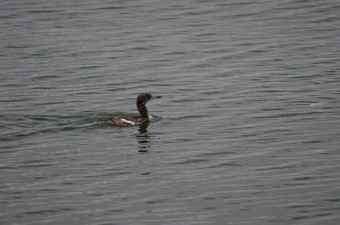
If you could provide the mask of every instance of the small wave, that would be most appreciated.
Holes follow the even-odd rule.
[[[316,107],[324,105],[324,103],[311,103],[310,106],[312,107]]]
[[[103,113],[99,114],[70,115],[19,115],[15,114],[7,115],[6,116],[2,115],[3,118],[2,127],[7,129],[2,129],[2,141],[8,141],[17,140],[17,138],[22,138],[37,135],[51,133],[55,133],[67,131],[73,131],[82,129],[95,129],[100,128],[106,125],[105,121],[109,116],[108,114]]]

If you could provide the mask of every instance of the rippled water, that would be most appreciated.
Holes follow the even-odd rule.
[[[156,1],[152,0],[130,1],[12,1],[6,0],[0,2],[0,64],[1,68],[0,101],[0,224],[11,224],[226,224],[338,224],[340,220],[340,160],[339,156],[340,108],[340,31],[340,2],[335,0],[317,1],[298,0],[266,1],[233,0],[227,1]],[[108,125],[103,121],[115,114],[136,114],[135,103],[136,96],[144,91],[164,97],[148,104],[154,119],[151,123],[139,127],[119,128]]]

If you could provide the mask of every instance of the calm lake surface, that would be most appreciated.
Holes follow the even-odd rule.
[[[226,224],[252,225],[275,224],[340,224],[340,2],[336,0],[315,1],[301,0],[259,0],[171,1],[151,0],[129,1],[45,1],[3,0],[0,4],[0,198],[0,224],[46,225],[51,224],[149,225]],[[146,92],[164,97],[147,105],[154,118],[151,123],[136,127],[121,128],[107,125],[104,120],[116,114],[137,114],[135,103],[137,95]]]

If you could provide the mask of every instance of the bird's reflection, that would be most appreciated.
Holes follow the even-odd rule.
[[[138,144],[138,152],[142,153],[146,153],[149,152],[150,146],[149,147],[149,142],[150,136],[148,134],[148,129],[149,122],[147,122],[142,124],[141,124],[138,130],[139,132],[140,133],[136,135],[136,137]]]

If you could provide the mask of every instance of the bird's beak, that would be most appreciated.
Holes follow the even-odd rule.
[[[162,96],[152,96],[152,99],[155,99],[162,98]]]

